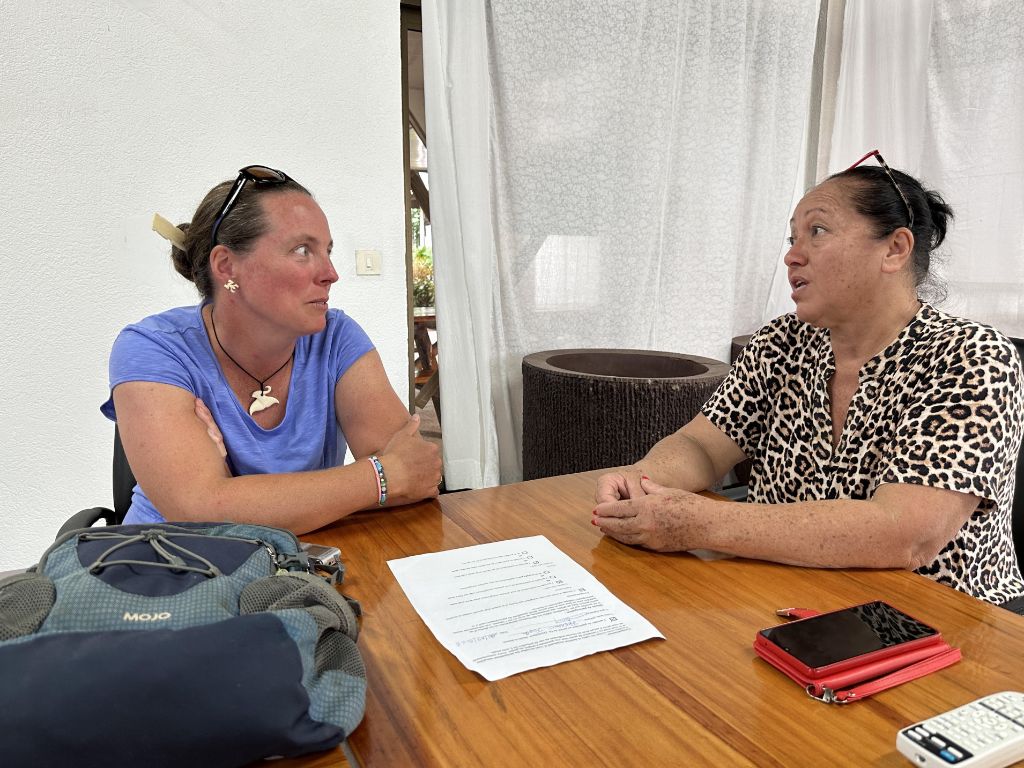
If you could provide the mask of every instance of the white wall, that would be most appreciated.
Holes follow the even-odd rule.
[[[107,357],[112,341],[122,326],[161,309],[198,301],[193,287],[173,272],[166,243],[148,229],[155,210],[175,222],[186,221],[206,190],[250,163],[282,168],[313,191],[331,223],[340,280],[331,299],[361,322],[378,346],[393,385],[404,400],[408,392],[399,21],[398,2],[354,0],[250,0],[246,2],[130,0],[10,0],[0,4],[0,231],[2,364],[0,370],[0,571],[34,563],[65,518],[82,507],[110,504],[112,425],[97,410],[107,395]],[[379,248],[383,254],[382,277],[355,277],[354,252],[356,248]]]

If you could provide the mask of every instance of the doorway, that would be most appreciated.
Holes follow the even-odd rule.
[[[429,183],[427,165],[427,142],[423,77],[421,9],[419,0],[400,1],[401,19],[403,128],[404,132],[406,241],[408,273],[410,412],[421,416],[421,432],[426,439],[441,443],[440,415],[441,411],[433,262],[434,258],[430,230]]]

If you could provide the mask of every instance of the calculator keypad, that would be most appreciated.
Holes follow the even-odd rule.
[[[903,733],[911,740],[951,765],[956,765],[981,752],[995,750],[1010,740],[1024,735],[1024,693],[1007,692],[986,697],[904,729]]]

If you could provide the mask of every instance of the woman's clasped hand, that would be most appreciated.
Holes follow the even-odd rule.
[[[596,498],[598,504],[594,511],[593,524],[601,527],[604,533],[624,543],[664,552],[694,549],[700,547],[701,534],[693,528],[707,524],[707,518],[692,512],[707,500],[699,495],[681,489],[664,487],[637,471],[602,476]],[[625,495],[619,495],[620,487]]]

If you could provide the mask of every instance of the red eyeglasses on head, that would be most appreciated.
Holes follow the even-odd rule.
[[[875,157],[891,183],[901,198],[907,210],[908,216],[908,228],[912,230],[914,222],[914,214],[907,198],[897,183],[891,170],[877,149],[866,154],[846,170],[850,171],[862,164],[869,158],[873,156]]]

